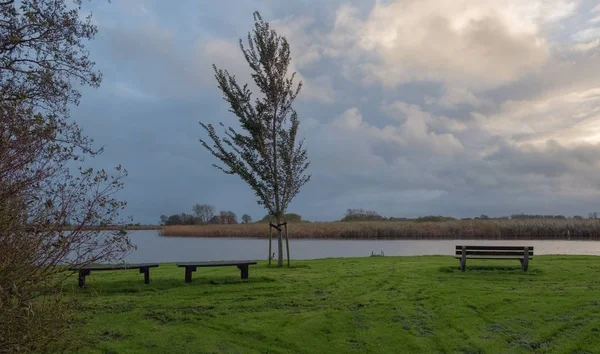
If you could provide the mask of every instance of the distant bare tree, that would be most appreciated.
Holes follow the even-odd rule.
[[[226,129],[223,138],[219,137],[211,124],[200,123],[212,142],[211,146],[204,140],[200,140],[203,146],[225,165],[223,166],[213,165],[225,173],[237,175],[251,187],[258,198],[258,203],[275,217],[278,227],[278,266],[283,266],[282,218],[289,204],[305,183],[309,181],[310,175],[304,174],[308,167],[307,154],[303,146],[303,140],[296,141],[299,124],[298,116],[292,106],[295,99],[301,90],[302,84],[294,85],[295,72],[288,77],[288,70],[291,59],[289,45],[285,37],[278,35],[255,11],[254,16],[254,31],[248,34],[247,48],[240,38],[240,48],[253,73],[252,78],[263,95],[254,100],[247,84],[240,86],[234,77],[228,71],[219,69],[213,64],[218,85],[230,107],[230,111],[238,117],[242,133],[230,127]]]
[[[168,218],[169,217],[168,216],[164,215],[164,214],[160,216],[160,224],[162,225],[166,225]]]
[[[377,212],[369,210],[359,209],[347,209],[343,219],[340,221],[375,221],[384,220],[385,218],[379,215]]]
[[[237,217],[235,213],[231,211],[220,211],[219,220],[220,218],[220,223],[225,224],[237,224]]]
[[[251,216],[247,214],[242,215],[242,219],[241,217],[243,223],[246,224],[250,223],[252,220]]]
[[[193,206],[193,210],[196,215],[201,221],[204,224],[208,224],[215,214],[215,207],[211,205],[207,204],[196,204]]]

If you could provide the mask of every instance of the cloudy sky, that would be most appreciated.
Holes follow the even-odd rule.
[[[141,223],[156,223],[160,215],[191,211],[193,203],[211,203],[218,209],[250,214],[255,220],[265,214],[246,184],[211,167],[215,160],[197,141],[205,135],[197,122],[237,124],[217,89],[211,67],[212,62],[246,80],[249,71],[237,44],[253,26],[252,12],[256,10],[290,41],[294,69],[306,85],[296,104],[309,155],[312,178],[288,209],[312,220],[339,220],[347,208],[373,209],[383,215],[411,217],[430,214],[464,217],[485,214],[496,216],[518,213],[554,213],[585,215],[600,208],[600,5],[594,0],[484,0],[316,1],[236,0],[205,1],[116,0],[87,3],[100,32],[88,48],[105,78],[100,89],[85,89],[81,105],[72,109],[73,116],[99,145],[105,146],[105,153],[93,163],[100,168],[122,163],[130,173],[121,196],[129,202],[128,213]]]

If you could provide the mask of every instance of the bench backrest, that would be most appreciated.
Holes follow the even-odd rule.
[[[511,256],[518,257],[524,257],[525,248],[527,247],[529,257],[534,255],[534,246],[471,246],[465,245],[466,253],[467,256],[502,256],[507,257]],[[463,245],[456,245],[456,256],[461,256],[462,254]]]

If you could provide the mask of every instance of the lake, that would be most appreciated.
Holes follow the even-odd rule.
[[[316,240],[306,239],[296,240],[292,239],[290,243],[291,259],[315,259],[333,257],[361,257],[368,256],[373,252],[379,254],[382,250],[386,256],[445,255],[453,255],[455,246],[460,244],[479,245],[522,245],[535,246],[535,255],[548,254],[594,255],[600,255],[600,241],[547,241],[543,240],[523,241],[451,240]],[[240,260],[245,259],[266,260],[268,251],[268,239],[226,238],[161,237],[156,230],[130,231],[128,232],[133,244],[137,246],[137,250],[128,255],[125,260],[131,263],[157,262],[196,261],[229,260]],[[276,252],[277,243],[274,239],[272,249]]]

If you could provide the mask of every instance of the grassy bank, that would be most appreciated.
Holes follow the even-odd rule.
[[[389,221],[359,222],[298,223],[289,225],[289,231],[292,238],[340,239],[505,239],[560,239],[583,240],[600,240],[600,220],[587,220],[567,219],[563,220],[547,219],[538,219],[534,220],[472,220],[437,222],[393,222]],[[161,228],[160,233],[165,236],[204,237],[235,237],[268,238],[268,224],[239,224],[237,225],[213,225],[169,226]]]
[[[73,287],[72,294],[81,302],[82,310],[79,321],[71,331],[79,335],[80,353],[395,353],[596,353],[600,347],[600,281],[596,278],[600,271],[600,257],[542,256],[533,259],[528,273],[521,273],[518,261],[471,261],[467,272],[461,273],[453,257],[384,257],[296,261],[292,269],[268,268],[264,262],[251,268],[249,281],[241,281],[236,267],[198,269],[191,284],[183,283],[184,271],[172,264],[164,264],[151,271],[151,284],[144,285],[140,274],[134,271],[92,273],[88,279],[89,289],[82,291]]]

